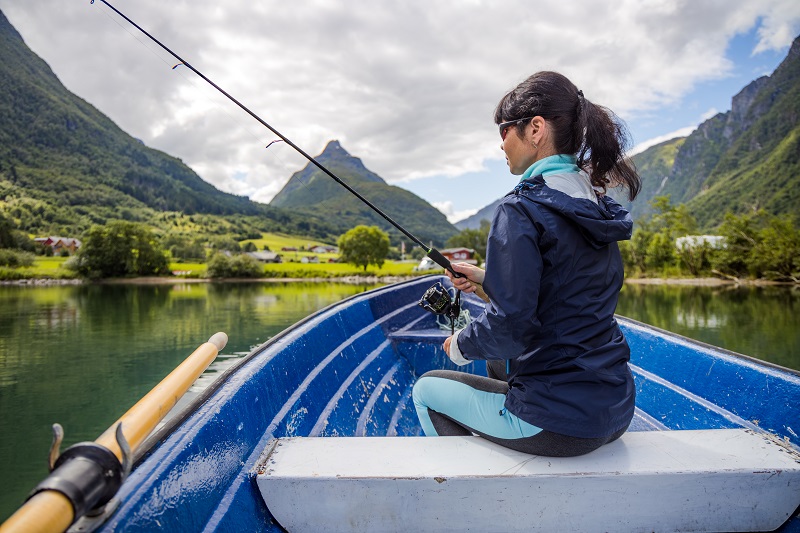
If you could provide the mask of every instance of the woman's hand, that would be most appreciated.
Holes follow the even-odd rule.
[[[455,288],[467,293],[475,293],[484,301],[489,302],[488,297],[483,290],[482,285],[485,275],[485,271],[477,266],[466,263],[452,263],[451,266],[455,271],[465,275],[465,278],[459,277],[455,277],[452,273],[447,270],[445,272],[453,284]]]
[[[449,358],[450,350],[450,346],[452,342],[454,336],[450,336],[444,341],[443,348],[445,352],[448,356]]]

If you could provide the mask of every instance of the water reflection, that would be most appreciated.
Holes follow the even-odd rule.
[[[245,283],[241,284],[188,284],[143,286],[109,285],[37,287],[0,286],[0,465],[0,521],[4,520],[23,500],[28,491],[46,474],[46,460],[54,421],[63,424],[66,433],[63,447],[95,438],[217,330],[226,332],[230,340],[223,352],[193,388],[195,393],[253,348],[309,314],[332,303],[371,288],[351,285],[291,283],[281,284]]]
[[[622,292],[617,310],[618,314],[625,316],[702,341],[790,368],[800,369],[800,290],[781,286],[761,287],[738,287],[734,286],[708,287],[657,285],[638,285],[626,284]]]

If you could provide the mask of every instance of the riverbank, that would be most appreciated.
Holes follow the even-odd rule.
[[[335,283],[364,285],[385,284],[395,283],[412,279],[417,276],[348,276],[327,278],[323,277],[303,278],[197,278],[162,277],[119,278],[102,280],[94,282],[100,284],[138,284],[147,285],[189,283],[294,283],[298,282],[313,283]]]
[[[322,277],[304,278],[203,278],[166,276],[158,277],[112,278],[92,281],[79,279],[56,279],[44,278],[0,281],[0,285],[26,286],[71,285],[91,284],[106,285],[164,285],[187,284],[224,283],[295,283],[299,282],[312,283],[336,283],[360,285],[390,284],[412,279],[417,276],[373,276],[348,276],[328,278]]]
[[[0,281],[0,285],[34,286],[96,284],[117,285],[123,284],[158,285],[208,283],[294,283],[298,282],[313,283],[336,283],[362,285],[389,284],[409,280],[425,274],[420,274],[413,276],[378,276],[374,275],[360,276],[324,277],[294,278],[206,278],[169,276],[155,277],[114,278],[92,281],[87,281],[79,279],[54,279],[44,278]],[[709,287],[742,285],[747,286],[797,286],[799,283],[774,281],[762,279],[743,279],[737,280],[717,278],[626,278],[623,282],[633,285],[672,285]]]
[[[711,287],[718,286],[797,286],[799,283],[777,281],[762,279],[738,279],[706,278],[626,278],[623,282],[634,285],[674,285]]]

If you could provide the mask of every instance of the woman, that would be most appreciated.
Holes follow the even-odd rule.
[[[553,72],[537,72],[503,97],[494,112],[510,172],[522,179],[495,211],[488,240],[485,271],[465,263],[452,266],[467,278],[451,278],[456,289],[476,293],[487,302],[485,310],[471,324],[445,341],[444,350],[457,365],[486,359],[488,378],[455,371],[437,370],[424,374],[412,390],[415,404],[425,435],[479,435],[512,449],[539,455],[574,456],[587,453],[623,435],[634,414],[635,387],[627,362],[631,352],[613,316],[624,274],[617,241],[631,238],[632,222],[629,214],[605,193],[608,187],[625,186],[632,201],[640,189],[640,180],[630,162],[624,158],[625,138],[623,127],[609,110],[591,103],[566,76]]]

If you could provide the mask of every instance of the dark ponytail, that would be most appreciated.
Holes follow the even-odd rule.
[[[629,200],[633,200],[641,189],[641,181],[632,162],[623,155],[628,145],[628,134],[623,123],[613,112],[586,99],[581,91],[566,77],[558,73],[544,71],[532,75],[503,97],[495,110],[495,123],[499,123],[527,117],[541,116],[552,126],[554,133],[554,146],[558,153],[577,155],[578,165],[589,174],[593,185],[605,191],[609,187],[624,186],[628,191]],[[526,123],[522,122],[516,126],[520,135],[523,133]]]

